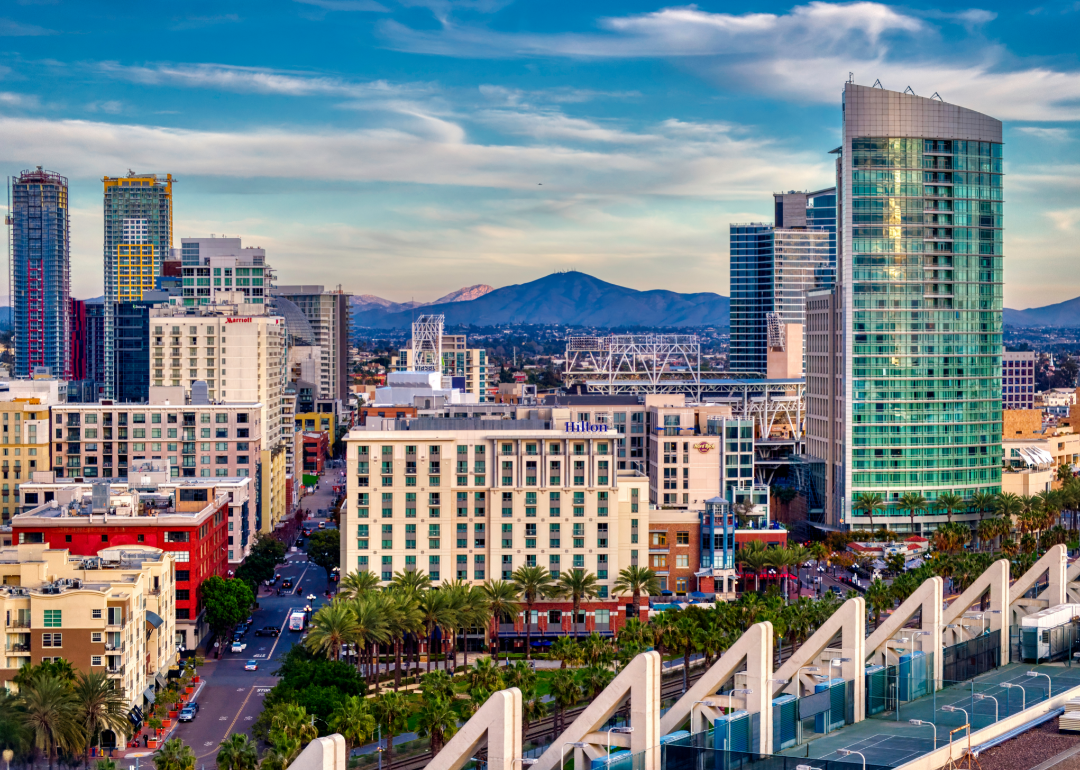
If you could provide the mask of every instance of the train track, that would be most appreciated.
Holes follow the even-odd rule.
[[[534,741],[555,734],[555,716],[551,715],[531,723],[524,737],[526,742]],[[421,770],[433,759],[430,752],[427,751],[402,758],[394,757],[393,770]],[[666,700],[683,695],[681,671],[664,676],[661,687],[661,699]],[[564,713],[563,723],[568,726],[585,710],[587,704],[569,709]],[[690,686],[698,680],[707,668],[699,667],[691,670],[689,677]],[[486,756],[486,749],[481,749],[477,756],[482,758]]]

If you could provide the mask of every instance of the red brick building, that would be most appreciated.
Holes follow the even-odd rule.
[[[325,460],[329,453],[329,438],[326,432],[319,431],[313,432],[309,431],[302,434],[303,472],[307,474],[322,475]]]

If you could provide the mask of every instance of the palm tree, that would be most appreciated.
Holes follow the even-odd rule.
[[[431,577],[420,570],[408,570],[396,572],[388,587],[392,589],[400,589],[408,592],[419,593],[431,589]]]
[[[944,492],[937,497],[932,504],[933,508],[938,511],[944,510],[947,515],[947,520],[951,525],[953,512],[958,510],[964,506],[965,502],[964,498],[952,492]]]
[[[637,619],[639,615],[639,602],[641,595],[651,596],[660,595],[659,581],[655,572],[648,567],[630,566],[621,570],[613,587],[613,593],[618,596],[628,593],[632,594],[633,614],[628,619]]]
[[[1013,525],[1013,517],[1017,516],[1023,511],[1023,505],[1019,496],[1013,493],[1002,492],[996,496],[995,507],[996,512],[1009,521],[1010,527]]]
[[[389,638],[389,627],[384,609],[384,595],[379,591],[358,596],[349,603],[356,621],[351,640],[357,647],[357,670],[361,669],[364,654],[374,645],[386,642]],[[370,666],[369,677],[377,676],[378,666]]]
[[[902,495],[899,499],[897,505],[901,510],[908,510],[911,521],[911,534],[915,535],[915,516],[917,512],[921,514],[926,512],[928,503],[926,499],[922,494],[915,492],[910,492]]]
[[[430,672],[432,661],[435,655],[435,630],[452,624],[455,619],[450,593],[442,590],[430,590],[418,595],[418,605],[421,619],[425,628],[428,642],[428,650],[427,671]]]
[[[788,560],[784,566],[793,567],[796,574],[796,586],[799,586],[799,579],[800,567],[805,563],[811,560],[812,555],[809,549],[800,544],[793,544],[786,548]],[[790,601],[790,590],[788,592]]]
[[[498,626],[504,618],[514,619],[520,610],[517,601],[519,597],[517,587],[511,582],[499,580],[488,580],[482,586],[488,600],[488,604],[492,617],[494,656],[496,667],[498,663],[499,646],[498,635]]]
[[[466,586],[462,592],[463,599],[460,614],[461,625],[467,632],[467,628],[478,628],[486,630],[490,625],[492,614],[491,605],[487,595],[481,586]],[[467,634],[463,639],[463,664],[468,667],[467,648]]]
[[[392,611],[388,613],[388,631],[393,645],[395,661],[395,691],[399,689],[401,684],[401,673],[402,653],[405,639],[407,635],[418,634],[424,627],[418,599],[415,592],[404,590],[394,590],[389,593],[390,602],[393,606]]]
[[[257,746],[255,742],[250,740],[246,734],[238,733],[233,733],[221,742],[219,751],[216,757],[216,762],[219,770],[256,770],[259,764]]]
[[[312,618],[309,632],[303,644],[311,651],[325,654],[329,660],[338,660],[343,646],[351,642],[356,634],[356,617],[353,607],[345,601],[335,600],[319,609]]]
[[[565,669],[578,661],[581,655],[581,651],[579,646],[573,638],[564,635],[557,637],[551,647],[550,653],[551,657],[561,661],[560,669]]]
[[[885,509],[886,505],[882,497],[879,493],[871,493],[863,492],[855,496],[853,508],[857,511],[862,511],[869,517],[870,523],[870,531],[874,530],[873,519],[874,514]]]
[[[65,681],[53,676],[43,675],[35,678],[21,695],[23,710],[20,717],[31,733],[34,747],[47,753],[51,770],[59,750],[76,751],[84,746],[84,731],[80,722],[80,704],[70,685]]]
[[[354,599],[365,594],[378,589],[381,581],[376,573],[366,570],[351,572],[341,580],[338,593],[340,597],[347,599]]]
[[[425,699],[423,705],[418,713],[417,730],[417,735],[422,738],[429,737],[432,756],[440,751],[448,739],[453,737],[458,728],[458,715],[453,708],[450,700],[442,698]]]
[[[993,540],[996,534],[999,525],[996,519],[983,519],[978,524],[976,532],[980,542],[980,551],[982,542],[988,542]],[[992,541],[990,547],[993,548]]]
[[[350,756],[353,749],[366,743],[374,733],[376,728],[375,719],[371,713],[366,699],[360,696],[351,696],[346,698],[336,706],[328,721],[330,729],[341,734],[345,740],[347,748],[346,756]]]
[[[521,566],[512,575],[513,582],[526,606],[526,660],[531,660],[531,631],[533,607],[537,600],[551,598],[557,595],[559,588],[547,568],[540,566]]]
[[[153,754],[153,762],[156,770],[195,770],[196,758],[192,749],[179,738],[174,738],[166,741],[160,749]]]
[[[94,738],[97,738],[100,746],[100,733],[106,729],[125,737],[131,725],[127,717],[127,703],[121,690],[113,688],[113,683],[104,672],[79,673],[75,687],[82,723],[86,738],[86,757],[84,765],[88,766],[90,750]]]
[[[767,549],[761,541],[752,541],[740,549],[735,557],[736,561],[754,573],[755,581],[755,592],[760,591],[760,576],[762,571],[771,564],[771,556],[767,553]]]
[[[893,600],[888,587],[879,577],[873,581],[867,589],[865,597],[867,607],[874,613],[874,624],[875,630],[879,625],[882,611],[893,606]]]
[[[974,493],[970,499],[970,505],[975,511],[979,513],[980,521],[984,520],[984,515],[994,510],[996,496],[992,493],[979,491]]]
[[[555,735],[560,734],[564,728],[564,715],[566,710],[575,706],[581,696],[581,689],[578,684],[573,671],[566,669],[560,669],[550,680],[550,693],[554,700],[556,712],[555,725]]]
[[[387,738],[387,770],[393,770],[393,738],[407,729],[407,721],[412,711],[410,703],[402,693],[392,692],[383,692],[374,698],[374,710],[377,723],[382,727]]]

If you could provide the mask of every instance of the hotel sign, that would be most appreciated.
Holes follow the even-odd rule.
[[[607,432],[610,427],[605,424],[596,424],[585,422],[565,422],[565,428],[566,432]]]
[[[700,453],[704,454],[716,448],[717,445],[702,441],[696,444],[694,444],[694,448]]]

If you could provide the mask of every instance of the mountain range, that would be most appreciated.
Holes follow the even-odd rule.
[[[1080,327],[1080,297],[1039,308],[1032,308],[1021,310],[1005,309],[1003,313],[1003,323],[1008,326],[1023,327],[1045,326],[1050,327]]]
[[[478,284],[454,291],[430,303],[423,303],[412,301],[398,303],[373,295],[368,294],[351,296],[350,303],[354,309],[367,310],[382,310],[387,313],[398,312],[414,308],[454,302],[471,301],[495,290],[494,288],[485,284]]]
[[[604,327],[653,326],[728,326],[729,302],[727,297],[709,292],[686,294],[663,290],[640,291],[612,284],[580,272],[569,271],[552,274],[528,283],[492,289],[475,298],[452,300],[446,298],[483,287],[469,287],[430,304],[412,307],[371,302],[354,306],[353,314],[354,326],[385,328],[409,327],[421,306],[424,313],[444,314],[447,326],[464,325],[488,326],[517,323],[586,325]]]

